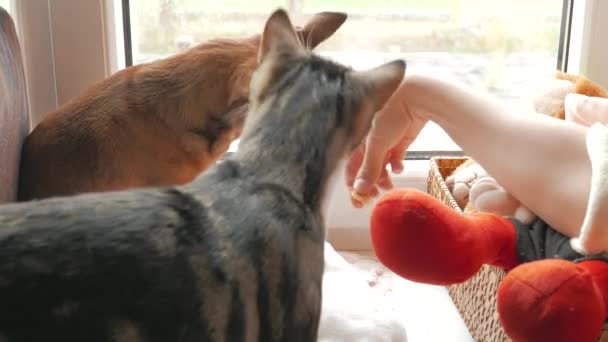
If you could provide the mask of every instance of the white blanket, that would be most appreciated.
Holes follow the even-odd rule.
[[[405,329],[396,312],[393,312],[391,303],[383,295],[383,291],[390,291],[383,282],[383,271],[380,267],[374,272],[365,272],[357,269],[334,250],[332,246],[326,242],[325,247],[325,270],[323,286],[323,297],[322,312],[319,333],[319,342],[403,342],[407,341]]]

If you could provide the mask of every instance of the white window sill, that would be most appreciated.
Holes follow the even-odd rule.
[[[333,187],[325,218],[327,223],[327,238],[332,245],[338,250],[345,251],[367,251],[371,250],[371,243],[369,233],[369,219],[375,202],[369,203],[366,207],[358,209],[353,207],[350,203],[349,191],[345,184],[343,173],[339,172],[334,181]],[[395,188],[414,188],[427,192],[427,178],[430,164],[428,160],[406,160],[404,163],[404,172],[401,174],[391,174]]]

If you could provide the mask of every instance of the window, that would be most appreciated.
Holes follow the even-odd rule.
[[[317,49],[356,67],[375,64],[398,55],[408,58],[409,71],[423,70],[459,78],[467,83],[506,98],[528,95],[523,86],[538,75],[542,77],[559,66],[567,65],[567,72],[583,74],[608,88],[608,69],[605,65],[608,55],[604,32],[608,32],[608,1],[602,0],[374,0],[215,0],[111,0],[89,1],[62,0],[34,1],[17,0],[11,3],[25,57],[29,100],[34,124],[44,116],[97,81],[124,66],[125,56],[132,54],[135,64],[150,58],[162,57],[196,41],[229,34],[239,34],[239,26],[259,31],[267,15],[277,4],[291,9],[295,21],[301,22],[302,17],[321,9],[349,10],[350,18],[337,34]],[[367,225],[370,208],[355,211],[348,203],[347,192],[341,179],[337,179],[327,218],[329,227],[334,231],[341,229],[351,242],[342,246],[354,249],[369,247]],[[439,127],[429,124],[411,149],[423,157],[427,151],[458,150]],[[397,186],[425,189],[429,161],[408,161],[405,173],[394,179]],[[153,26],[159,24],[160,4],[169,5],[175,15],[171,21],[179,31],[165,45],[153,44],[163,29]],[[401,35],[393,41],[388,39],[395,31]],[[130,19],[130,25],[122,26],[124,18]],[[239,24],[235,23],[237,17],[243,18]]]
[[[4,8],[6,10],[10,13],[11,11],[11,0],[0,0],[0,7]]]
[[[241,35],[260,30],[267,15],[279,5],[289,9],[295,22],[301,22],[312,13],[321,10],[342,10],[350,13],[349,20],[330,40],[321,45],[318,51],[356,67],[367,67],[400,55],[408,60],[409,71],[431,72],[459,79],[475,87],[488,90],[507,99],[514,99],[529,94],[528,81],[544,77],[558,66],[562,67],[568,59],[568,72],[583,74],[608,87],[608,72],[604,62],[608,56],[601,32],[608,30],[608,4],[601,0],[492,0],[322,0],[180,0],[22,1],[0,0],[0,4],[11,2],[26,57],[26,73],[28,80],[28,92],[34,125],[47,113],[74,97],[91,84],[123,67],[126,62],[139,63],[168,55],[199,41],[220,36]],[[438,151],[456,151],[460,150],[439,127],[430,123],[411,147],[411,154],[423,158]]]
[[[557,68],[561,29],[564,0],[458,0],[375,0],[222,0],[131,0],[129,11],[133,64],[141,63],[170,55],[201,41],[218,37],[244,36],[260,31],[267,16],[277,6],[286,7],[295,22],[303,22],[307,16],[318,11],[335,10],[349,12],[349,19],[336,34],[318,48],[320,53],[358,68],[369,68],[394,58],[405,58],[408,62],[408,69],[418,72],[430,72],[452,78],[478,88],[487,90],[505,99],[517,99],[530,93],[529,81],[545,76]],[[459,151],[459,147],[436,125],[430,122],[411,148],[414,154],[425,151]]]

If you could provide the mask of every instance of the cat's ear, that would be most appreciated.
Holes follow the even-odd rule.
[[[261,63],[268,55],[273,53],[296,54],[302,52],[303,48],[301,44],[294,28],[286,12],[282,9],[278,9],[272,13],[266,22],[261,39],[260,47],[258,53],[258,61]]]
[[[340,28],[347,18],[347,14],[342,12],[319,12],[312,16],[308,22],[302,28],[297,28],[297,32],[299,35],[304,46],[309,49],[313,49],[321,43],[330,37]]]
[[[405,61],[401,60],[395,60],[372,69],[363,71],[352,71],[352,77],[357,81],[363,83],[368,90],[368,94],[373,102],[374,112],[380,110],[402,82],[405,73],[406,65]]]

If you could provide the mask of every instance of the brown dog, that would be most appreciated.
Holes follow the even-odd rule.
[[[248,92],[251,75],[257,65],[260,34],[241,40],[215,40],[206,42],[175,56],[149,63],[127,68],[94,85],[77,98],[67,103],[44,118],[25,140],[21,159],[18,200],[22,201],[87,192],[111,191],[132,188],[183,184],[191,181],[224,154],[232,141],[239,136],[247,110]],[[313,48],[333,34],[346,20],[345,13],[323,12],[315,15],[298,31],[300,40],[309,48]]]

